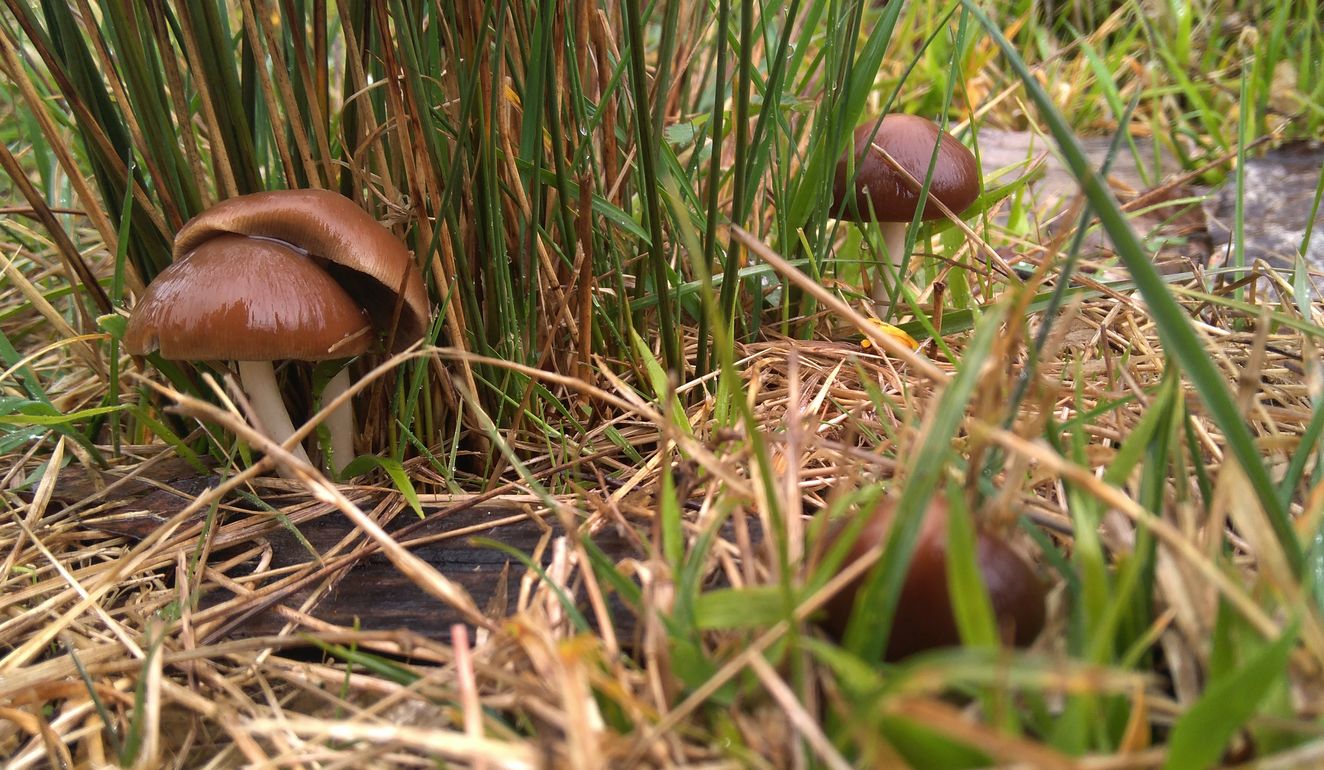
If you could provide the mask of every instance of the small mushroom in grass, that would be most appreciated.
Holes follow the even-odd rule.
[[[960,644],[960,639],[950,597],[947,573],[948,506],[944,498],[936,497],[926,512],[894,615],[885,657],[892,662],[922,651]],[[1045,588],[1030,564],[1003,539],[993,534],[982,531],[977,534],[976,557],[1003,643],[1023,647],[1032,643],[1042,629],[1045,617]],[[887,539],[894,516],[894,505],[886,500],[873,511],[849,549],[844,564],[850,564]],[[868,574],[848,584],[827,603],[824,626],[840,639],[844,635],[858,595]],[[840,527],[829,536],[832,541],[845,535],[846,527]]]
[[[980,193],[981,179],[979,166],[969,149],[928,119],[904,114],[889,114],[880,121],[872,120],[858,127],[854,135],[853,155],[844,156],[838,161],[834,180],[832,214],[840,219],[859,222],[878,221],[891,264],[898,267],[903,263],[907,227],[920,203],[918,190],[889,164],[877,148],[881,148],[921,184],[928,177],[931,160],[933,164],[928,199],[921,214],[921,220],[932,220],[944,216],[932,199],[939,201],[957,215],[970,206]],[[874,285],[873,300],[879,307],[887,303],[881,273]],[[937,157],[932,156],[937,145]]]
[[[429,308],[421,273],[403,244],[350,199],[325,190],[289,190],[258,193],[227,199],[189,221],[175,237],[175,262],[152,281],[131,317],[124,340],[129,353],[141,355],[158,350],[168,360],[239,360],[240,378],[264,428],[280,443],[295,431],[277,389],[271,361],[283,359],[314,361],[346,358],[366,352],[374,343],[374,329],[387,337],[390,351],[403,350],[424,334],[429,322]],[[348,400],[326,419],[335,469],[339,471],[354,457],[354,419]],[[323,403],[330,403],[349,387],[348,368],[342,368],[323,390]]]

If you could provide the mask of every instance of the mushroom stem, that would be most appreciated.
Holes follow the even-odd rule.
[[[269,361],[238,361],[241,382],[262,430],[275,442],[282,444],[296,431],[284,404],[276,381],[273,364]],[[303,461],[308,461],[308,457],[302,445],[296,445],[289,450]],[[278,471],[282,477],[291,478],[290,474],[278,466]]]
[[[896,270],[898,283],[902,280],[900,269],[905,259],[905,245],[908,222],[879,222],[878,226],[883,237],[886,250],[889,260]],[[888,308],[888,298],[885,268],[880,265],[876,267],[876,279],[873,284],[873,299],[876,311],[882,316]]]
[[[344,402],[330,413],[325,421],[330,437],[329,443],[331,454],[329,465],[332,471],[338,475],[354,458],[354,418],[351,398],[345,398]],[[334,375],[323,389],[321,400],[323,407],[332,403],[349,389],[350,383],[349,370],[347,365]]]

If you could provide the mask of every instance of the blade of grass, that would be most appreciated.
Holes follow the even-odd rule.
[[[661,300],[666,300],[670,289],[667,273],[667,255],[664,245],[662,225],[662,212],[658,196],[659,181],[656,159],[657,154],[649,114],[648,81],[645,71],[645,51],[646,45],[641,18],[641,0],[625,0],[629,48],[631,85],[636,113],[634,119],[643,178],[642,184],[651,241],[644,245],[643,259],[651,266],[653,289]],[[658,307],[658,323],[664,360],[668,369],[683,381],[685,372],[684,363],[681,357],[680,342],[673,319],[673,310],[670,301],[660,301]],[[647,284],[640,280],[637,291]]]
[[[1295,646],[1298,626],[1294,622],[1280,637],[1245,663],[1242,667],[1213,683],[1205,690],[1199,701],[1186,711],[1174,726],[1168,745],[1168,753],[1163,770],[1199,770],[1215,764],[1235,732],[1254,714],[1269,691],[1287,675],[1289,654]]]

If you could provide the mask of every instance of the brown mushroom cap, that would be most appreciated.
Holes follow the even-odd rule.
[[[266,361],[285,359],[312,361],[343,358],[364,353],[373,342],[368,318],[358,303],[312,259],[277,242],[224,234],[210,239],[160,273],[146,289],[128,324],[124,338],[125,349],[135,356],[157,351],[167,360],[217,360]]]
[[[429,324],[430,312],[422,275],[403,243],[350,199],[328,190],[305,189],[262,192],[227,199],[194,217],[176,234],[174,252],[176,261],[210,239],[225,233],[280,240],[327,262],[326,270],[366,309],[378,331],[389,331],[402,286],[404,301],[392,348],[399,351],[425,334]]]
[[[899,598],[885,655],[886,659],[896,661],[921,651],[961,644],[952,606],[947,577],[947,536],[948,506],[944,498],[936,497],[926,513]],[[977,532],[976,557],[1003,643],[1023,647],[1031,644],[1045,625],[1044,586],[1030,564],[1002,538],[987,532]],[[885,500],[871,515],[846,554],[845,565],[855,561],[887,537],[895,514],[894,503]],[[844,635],[857,595],[867,578],[867,574],[847,585],[827,603],[825,626],[840,638]],[[842,536],[839,529],[831,535],[832,539]]]
[[[879,123],[872,120],[857,128],[854,137],[854,179],[851,185],[849,158],[844,156],[837,164],[834,182],[832,212],[837,218],[855,221],[869,221],[871,214],[878,222],[911,222],[919,200],[918,194],[872,146],[877,144],[922,184],[927,176],[935,141],[939,146],[928,193],[958,214],[970,206],[979,195],[981,182],[979,166],[970,150],[930,120],[921,117],[901,114],[889,114]],[[941,212],[930,200],[926,203],[921,219],[926,220],[941,218]]]

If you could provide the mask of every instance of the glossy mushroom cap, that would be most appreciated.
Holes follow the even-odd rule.
[[[124,342],[127,351],[136,356],[158,351],[167,360],[215,360],[268,361],[284,359],[311,361],[345,358],[364,353],[373,342],[369,320],[357,302],[311,258],[276,242],[223,234],[208,240],[161,272],[146,289],[127,326]]]
[[[939,148],[929,189],[930,195],[958,214],[970,206],[979,195],[981,184],[980,170],[973,153],[929,119],[903,114],[889,114],[879,124],[874,119],[856,129],[854,137],[854,180],[850,178],[850,158],[844,157],[837,162],[833,191],[832,214],[841,219],[856,221],[872,221],[887,222],[911,222],[919,200],[918,192],[872,146],[877,144],[922,184],[927,176],[935,142]],[[926,203],[921,219],[926,220],[941,218],[941,211],[930,200]]]
[[[322,261],[326,270],[367,310],[379,332],[390,330],[398,298],[403,295],[404,301],[392,347],[398,352],[425,334],[429,324],[430,313],[422,275],[403,243],[350,199],[329,190],[306,189],[262,192],[227,199],[191,219],[176,235],[174,251],[176,261],[218,235],[231,234],[282,241]]]
[[[961,644],[952,606],[947,577],[947,554],[946,543],[948,508],[945,499],[935,497],[926,515],[899,598],[885,655],[887,660],[899,660],[918,652]],[[1004,643],[1022,647],[1031,644],[1045,625],[1044,586],[1029,563],[1000,537],[980,531],[976,543],[976,557]],[[872,513],[846,555],[845,565],[853,562],[888,537],[894,514],[894,505],[886,500]],[[849,584],[828,602],[824,625],[839,638],[843,637],[858,594],[868,574]],[[831,535],[834,540],[842,535],[841,527]]]

